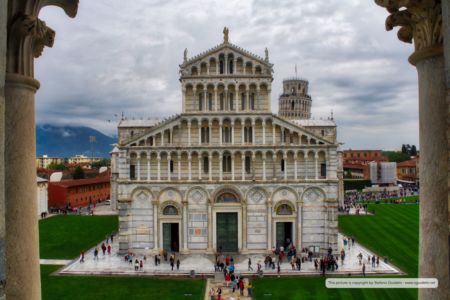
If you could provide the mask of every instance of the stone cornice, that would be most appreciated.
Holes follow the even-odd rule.
[[[442,17],[441,0],[375,0],[376,4],[386,8],[390,14],[386,20],[386,29],[391,31],[394,27],[399,26],[398,37],[403,42],[411,43],[414,41],[415,52],[409,58],[410,63],[414,65],[420,60],[439,55],[442,55],[443,51]]]

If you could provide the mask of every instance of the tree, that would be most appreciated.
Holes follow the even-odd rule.
[[[102,160],[95,162],[94,161],[91,165],[91,167],[95,169],[99,169],[104,166],[109,167],[110,165],[110,159],[102,159]]]
[[[412,145],[411,148],[410,152],[410,156],[417,156],[417,150],[415,145]]]
[[[85,178],[85,174],[84,171],[81,166],[77,166],[75,170],[74,171],[73,176],[72,174],[73,179],[83,179]]]
[[[404,153],[399,151],[385,151],[381,153],[383,154],[383,156],[387,157],[390,162],[397,162],[397,163],[405,161],[410,159],[410,155],[408,153]]]
[[[50,163],[47,167],[47,169],[52,170],[56,170],[60,171],[65,170],[67,169],[65,165],[63,164]]]
[[[407,153],[407,149],[405,144],[402,144],[401,153],[407,154],[405,153]]]

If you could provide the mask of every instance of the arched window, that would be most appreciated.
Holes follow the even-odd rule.
[[[233,74],[234,70],[234,66],[232,58],[231,58],[229,62],[229,74]]]
[[[163,210],[163,215],[178,215],[178,211],[176,207],[172,205],[167,205]]]
[[[207,143],[211,142],[209,140],[209,127],[207,126],[205,126],[201,128],[201,142],[203,143]]]
[[[245,126],[244,129],[244,142],[246,143],[250,143],[254,142],[252,140],[253,135],[252,133],[253,129],[252,126]]]
[[[229,95],[229,102],[230,110],[233,111],[234,109],[234,98],[233,98],[234,96],[231,92]]]
[[[285,161],[286,160],[282,159],[281,158],[280,165],[281,172],[284,172],[285,170]]]
[[[170,172],[173,173],[174,171],[174,164],[173,160],[170,160]]]
[[[201,111],[203,110],[203,100],[202,93],[199,93],[198,96],[198,110]]]
[[[224,109],[224,95],[222,92],[220,95],[220,102],[219,100],[220,104],[220,110],[223,111]]]
[[[220,74],[224,74],[224,62],[222,58],[219,62],[219,70]]]
[[[246,108],[246,97],[245,93],[241,93],[241,110],[245,110]]]
[[[291,110],[294,110],[295,106],[295,102],[293,100],[291,103]]]
[[[203,172],[206,174],[210,173],[209,172],[209,158],[206,156],[204,156],[203,159]]]
[[[227,153],[223,155],[222,170],[224,173],[228,173],[231,172],[231,155],[228,153]]]
[[[233,193],[229,192],[224,192],[217,197],[216,202],[229,203],[231,203],[240,202],[238,197]]]
[[[222,142],[225,143],[231,143],[231,128],[227,126],[223,126],[225,127],[222,127]]]
[[[251,157],[249,156],[245,156],[245,170],[246,174],[250,174],[251,172]]]
[[[276,211],[277,215],[292,215],[293,211],[291,206],[287,204],[282,204],[278,206]]]
[[[214,109],[212,108],[213,106],[212,93],[209,93],[208,96],[208,110],[211,111]]]
[[[250,102],[249,106],[250,110],[255,110],[255,95],[256,94],[252,93],[250,95]]]

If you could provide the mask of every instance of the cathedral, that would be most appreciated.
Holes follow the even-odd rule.
[[[179,66],[182,95],[181,113],[161,120],[139,120],[122,118],[118,126],[118,143],[111,152],[112,158],[111,201],[119,214],[119,240],[120,252],[155,253],[164,249],[169,252],[192,253],[266,253],[276,247],[292,244],[299,249],[308,248],[317,253],[324,253],[330,248],[337,252],[337,216],[339,200],[342,196],[342,167],[339,162],[338,144],[336,140],[336,125],[333,119],[311,120],[311,98],[308,93],[308,81],[296,77],[283,81],[283,93],[279,99],[279,115],[271,113],[271,87],[273,79],[273,68],[267,48],[263,58],[229,42],[229,29],[224,28],[222,43],[191,58],[185,49],[183,61]]]

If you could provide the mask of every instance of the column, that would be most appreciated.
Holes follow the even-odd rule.
[[[250,109],[250,102],[249,93],[249,89],[246,89],[246,97],[245,102],[246,100],[246,105],[245,107],[248,112]]]
[[[201,154],[198,154],[198,179],[201,180],[202,178],[202,158]]]
[[[224,93],[224,109],[225,111],[229,111],[229,107],[228,98],[229,100],[228,94],[228,90],[225,86]]]
[[[157,154],[157,180],[160,181],[161,179],[161,157],[159,151]]]
[[[157,253],[158,251],[158,203],[157,201],[153,201],[153,229],[154,247],[154,252]]]
[[[168,176],[167,174],[168,181],[171,181],[171,167],[170,169],[171,163],[171,156],[172,155],[168,154],[167,159],[167,168]]]
[[[161,133],[161,146],[164,146],[164,129]]]
[[[285,145],[285,128],[281,127],[280,127],[281,143],[283,145]]]
[[[252,144],[254,145],[256,144],[255,135],[256,128],[256,124],[254,119],[252,119]]]
[[[183,84],[182,91],[182,111],[185,112],[186,112],[186,88]]]
[[[254,173],[256,173],[255,170],[255,165],[256,155],[254,151],[252,154],[251,161],[251,165],[252,179],[254,179],[256,174]]]
[[[188,130],[188,146],[191,146],[191,120],[188,120],[187,126]]]
[[[272,157],[273,159],[273,179],[275,180],[277,179],[276,172],[277,163],[276,160],[277,160],[276,158],[276,154],[274,153]]]
[[[169,132],[170,134],[170,145],[173,145],[173,128],[170,128]]]
[[[297,216],[296,220],[297,224],[297,231],[296,229],[297,237],[297,249],[302,249],[302,204],[299,200],[297,203]]]
[[[190,151],[188,154],[188,180],[191,181],[192,179],[192,157]]]
[[[207,92],[207,88],[205,84],[203,91],[203,99],[204,107],[204,111],[209,111],[209,98]]]
[[[0,137],[1,160],[0,175],[0,190],[1,227],[1,241],[5,236],[5,257],[2,250],[0,262],[6,264],[1,268],[6,270],[6,299],[29,300],[36,300],[41,299],[38,228],[36,192],[36,159],[35,94],[40,85],[34,78],[34,59],[40,56],[44,46],[52,47],[55,36],[55,32],[44,24],[38,17],[38,12],[46,5],[56,5],[62,8],[71,18],[77,15],[78,1],[28,1],[19,2],[4,1],[0,5],[0,45],[1,57],[0,61],[2,74],[0,80],[5,81],[3,98],[3,81],[0,85],[2,91],[0,107],[1,114]],[[7,228],[6,237],[2,229]],[[0,249],[3,250],[3,242]],[[6,35],[8,39],[6,44]]]
[[[242,180],[245,180],[245,155],[243,152],[241,155],[241,162],[242,176]]]
[[[297,153],[294,153],[294,179],[296,180],[298,179],[297,168]]]
[[[284,168],[284,180],[287,180],[287,176],[288,172],[287,167],[287,154],[285,153],[283,154]]]
[[[308,177],[308,154],[303,152],[303,156],[304,160],[303,158],[304,166],[304,178],[307,179]]]
[[[266,178],[266,161],[265,152],[263,155],[263,161],[262,159],[263,163],[263,179],[265,182]]]
[[[203,121],[198,121],[198,144],[200,145],[202,144],[202,140],[201,137],[202,139],[201,128],[201,122]]]
[[[212,142],[212,134],[213,124],[211,120],[209,120],[208,127],[208,144],[210,144],[211,146]]]
[[[223,177],[223,155],[221,152],[219,155],[219,180],[222,181]]]
[[[262,120],[262,144],[265,145],[266,143],[266,136],[265,138],[266,132],[266,121],[264,120]]]
[[[213,238],[213,231],[212,212],[212,208],[210,199],[208,199],[208,247],[207,251],[213,251],[213,244],[212,246]]]
[[[246,131],[245,125],[245,121],[241,119],[241,144],[244,145],[245,143],[245,129]]]
[[[151,153],[149,150],[147,153],[147,180],[150,181],[151,179]]]
[[[214,110],[217,111],[218,111],[218,106],[217,97],[218,99],[217,95],[218,97],[217,91],[218,93],[217,88],[218,87],[214,87]]]
[[[316,152],[314,157],[315,171],[315,179],[317,180],[319,179],[318,172],[318,153]]]
[[[222,120],[219,120],[219,144],[222,145]]]
[[[276,126],[272,121],[272,144],[276,144]]]
[[[212,159],[213,157],[211,153],[209,153],[208,162],[209,164],[208,169],[209,177],[209,181],[212,181]]]
[[[137,157],[137,179],[138,181],[141,180],[141,173],[140,168],[141,162],[141,158],[140,153]]]
[[[185,254],[188,250],[188,230],[187,232],[188,222],[187,209],[188,203],[187,201],[183,201],[182,203],[183,215],[183,251]]]
[[[267,251],[271,251],[272,247],[272,202],[268,201],[267,204]],[[301,249],[298,249],[298,251],[301,251]]]
[[[181,180],[181,161],[182,157],[181,153],[178,153],[177,158],[178,176],[178,180]]]
[[[242,209],[242,252],[246,252],[247,250],[247,205],[245,204],[243,204]]]
[[[231,123],[231,144],[234,145],[234,119]]]
[[[260,92],[260,88],[258,84],[256,91],[254,102],[254,107],[255,105],[254,109],[256,110],[258,110],[261,108],[257,105],[259,105],[260,101],[259,102]]]
[[[233,181],[235,180],[234,175],[234,153],[231,153],[231,180]]]

